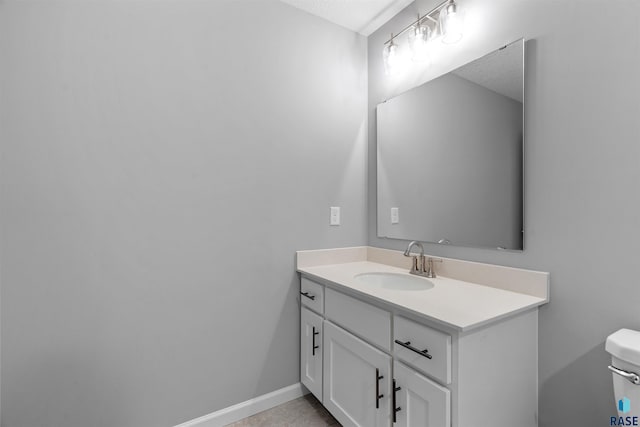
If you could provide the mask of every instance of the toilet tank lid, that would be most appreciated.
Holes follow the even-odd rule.
[[[607,337],[605,348],[607,352],[616,357],[629,363],[635,364],[640,366],[640,332],[638,331],[627,329],[621,329]]]

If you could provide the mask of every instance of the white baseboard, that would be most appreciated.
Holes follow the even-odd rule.
[[[307,394],[309,392],[300,382],[292,385],[272,392],[240,403],[183,423],[174,427],[221,427],[274,407]]]

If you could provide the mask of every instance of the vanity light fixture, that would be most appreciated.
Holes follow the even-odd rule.
[[[408,40],[413,61],[420,61],[430,59],[430,45],[438,39],[447,44],[457,43],[463,36],[463,13],[454,0],[445,0],[423,16],[418,15],[418,19],[403,29],[395,35],[391,33],[391,38],[384,43],[383,58],[386,75],[399,74],[403,57],[400,47],[393,40],[411,30]]]
[[[414,26],[412,31],[409,36],[409,44],[412,54],[412,59],[415,61],[425,61],[429,59],[428,45],[431,40],[431,28],[427,25],[421,22],[420,15],[418,15],[418,20]]]
[[[462,17],[455,2],[451,0],[441,11],[439,16],[441,33],[443,37],[442,40],[444,43],[451,44],[458,42],[462,37]]]
[[[394,42],[394,37],[393,32],[389,41],[385,45],[383,52],[383,56],[385,71],[386,75],[392,75],[399,74],[401,66],[402,59],[398,50],[398,46]]]

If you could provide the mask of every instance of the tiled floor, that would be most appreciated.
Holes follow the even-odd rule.
[[[304,396],[291,401],[266,411],[262,412],[229,425],[226,427],[296,427],[300,426],[309,427],[321,427],[332,426],[339,427],[340,425],[312,394],[308,394]]]

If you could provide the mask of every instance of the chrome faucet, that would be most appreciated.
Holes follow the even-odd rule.
[[[433,266],[433,262],[442,262],[442,259],[429,257],[425,259],[423,245],[417,241],[411,241],[408,246],[403,255],[407,257],[411,256],[413,260],[410,274],[424,276],[430,278],[437,278]],[[420,251],[418,255],[411,255],[411,250],[415,245]]]
[[[424,250],[423,246],[420,242],[416,241],[411,241],[408,246],[404,253],[404,256],[409,257],[410,255],[411,257],[410,252],[413,247],[413,246],[417,246],[419,248],[421,257],[422,256],[424,256]]]
[[[411,269],[410,274],[420,275],[424,275],[425,271],[425,263],[424,250],[423,246],[420,242],[416,241],[411,241],[408,246],[404,253],[404,256],[408,257],[412,256],[413,260]],[[411,255],[411,249],[415,246],[420,250],[419,255]]]

